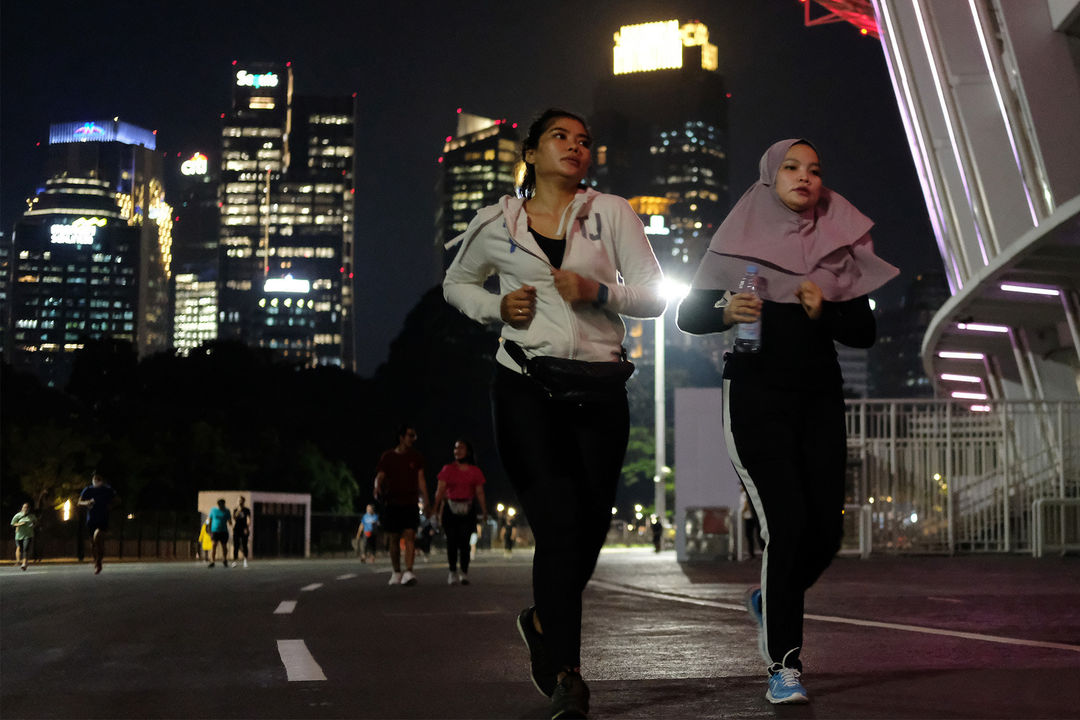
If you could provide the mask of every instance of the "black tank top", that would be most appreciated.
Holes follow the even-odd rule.
[[[566,244],[565,240],[554,239],[543,236],[536,231],[530,228],[530,232],[551,263],[556,268],[560,268],[564,257]]]

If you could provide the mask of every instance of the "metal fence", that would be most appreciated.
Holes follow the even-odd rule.
[[[874,551],[913,552],[1025,552],[1073,549],[1080,540],[1080,512],[1075,503],[1046,503],[1046,499],[1080,498],[1080,402],[988,402],[975,405],[951,401],[850,400],[847,411],[849,467],[848,504],[870,507],[871,542]]]
[[[197,540],[200,526],[199,511],[174,512],[164,511],[150,511],[125,514],[115,510],[111,515],[104,547],[106,559],[154,559],[177,560],[194,559],[198,554]],[[91,556],[89,536],[82,514],[75,514],[67,521],[59,521],[59,513],[47,511],[39,514],[30,556],[35,560],[46,560],[75,558],[82,560]],[[14,558],[14,541],[11,535],[5,533],[0,542],[0,558]]]

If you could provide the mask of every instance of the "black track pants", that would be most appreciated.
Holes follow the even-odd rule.
[[[612,507],[628,440],[629,420],[625,395],[612,403],[582,408],[552,401],[532,380],[499,366],[493,388],[493,413],[498,451],[524,511],[536,542],[533,566],[533,597],[551,660],[559,667],[579,667],[580,659],[582,593],[592,573],[610,525]]]
[[[467,574],[470,562],[470,549],[469,540],[471,533],[475,532],[476,524],[475,516],[471,512],[466,515],[455,515],[447,506],[443,511],[442,519],[446,542],[449,569],[452,573],[457,570],[458,560],[460,555],[461,571]]]
[[[846,439],[843,396],[840,389],[805,391],[780,390],[737,380],[724,380],[724,425],[729,454],[757,513],[765,546],[763,553],[761,579],[765,639],[771,663],[802,669],[798,654],[802,646],[804,594],[830,564],[840,546],[843,528],[843,510],[845,491]]]

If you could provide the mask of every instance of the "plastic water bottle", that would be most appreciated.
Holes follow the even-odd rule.
[[[744,353],[756,353],[760,351],[761,345],[761,322],[760,318],[752,323],[737,323],[736,328],[736,335],[734,345],[735,352]],[[748,265],[746,271],[738,286],[738,293],[748,293],[755,297],[759,296],[760,279],[758,275],[758,269],[756,265]]]

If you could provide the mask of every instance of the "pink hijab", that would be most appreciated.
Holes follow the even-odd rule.
[[[744,194],[715,233],[693,281],[693,288],[735,290],[748,265],[757,265],[759,277],[765,280],[761,295],[764,299],[784,303],[797,303],[796,290],[803,280],[810,280],[820,287],[826,300],[837,302],[849,300],[873,291],[898,274],[899,270],[875,255],[869,233],[873,222],[837,193],[822,186],[819,203],[813,208],[800,213],[787,208],[773,188],[777,173],[789,148],[798,143],[813,144],[801,139],[787,139],[773,144],[762,157],[759,165],[760,177]]]

